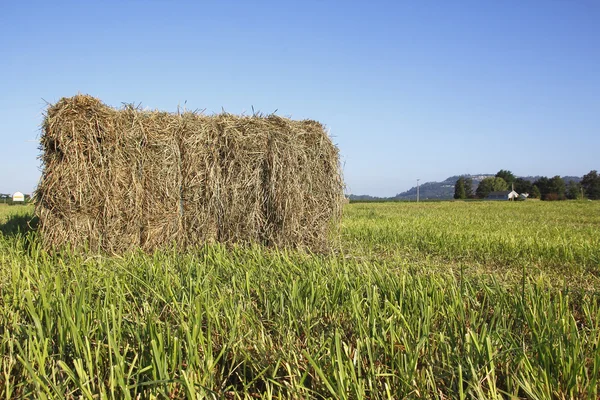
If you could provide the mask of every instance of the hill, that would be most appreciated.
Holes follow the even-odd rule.
[[[475,191],[481,180],[487,177],[493,177],[495,174],[480,174],[474,175],[466,174],[464,175],[457,175],[449,177],[440,182],[426,182],[419,186],[419,191],[420,199],[427,200],[445,200],[452,199],[454,194],[454,186],[457,180],[462,176],[473,179],[473,190]],[[390,198],[384,198],[367,195],[349,195],[350,201],[407,201],[416,200],[417,188],[415,186]],[[562,176],[563,179],[567,185],[569,181],[580,182],[582,178],[574,176]],[[533,182],[541,177],[539,176],[526,176],[522,178]]]
[[[458,175],[449,177],[441,182],[427,182],[419,186],[420,199],[452,199],[454,194],[454,186],[457,180],[462,176],[471,178],[473,181],[473,189],[475,190],[480,181],[484,178],[494,176],[493,174],[486,174],[470,175],[467,174],[463,175]],[[400,193],[393,197],[394,200],[412,200],[416,199],[417,188],[416,186],[404,192]]]
[[[419,197],[424,200],[448,200],[454,198],[454,185],[458,179],[462,176],[473,179],[473,191],[475,191],[482,179],[495,175],[493,174],[486,174],[472,175],[466,174],[464,175],[455,175],[445,179],[441,182],[427,182],[419,186]],[[395,200],[415,200],[417,197],[417,187],[415,186],[404,192],[398,194],[391,199]],[[575,176],[562,176],[563,179],[567,185],[570,181],[581,182],[581,177]],[[533,182],[542,177],[540,176],[525,176],[517,178],[522,178],[527,180]]]

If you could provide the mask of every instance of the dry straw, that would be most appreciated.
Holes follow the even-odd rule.
[[[42,237],[46,249],[67,245],[115,253],[141,248],[148,251],[175,245],[184,248],[210,242],[237,243],[258,243],[269,246],[304,248],[321,252],[328,248],[339,224],[344,197],[338,150],[319,123],[314,121],[295,121],[273,115],[238,116],[225,113],[211,116],[191,112],[175,113],[144,111],[129,104],[117,111],[87,94],[62,99],[48,109],[44,122],[41,142],[43,174],[35,196]]]

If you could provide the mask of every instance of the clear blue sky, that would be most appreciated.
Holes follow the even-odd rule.
[[[40,175],[37,144],[26,141],[38,137],[45,104],[80,92],[97,96],[109,105],[118,106],[123,102],[140,102],[145,106],[173,111],[187,100],[187,108],[238,113],[255,109],[300,119],[316,119],[327,125],[340,148],[349,193],[390,196],[414,186],[417,178],[424,182],[464,173],[492,173],[508,168],[518,175],[582,175],[600,166],[600,0],[418,1],[294,1],[189,2],[158,0],[137,0],[90,2],[24,2],[1,0],[0,9],[0,192],[32,191]]]

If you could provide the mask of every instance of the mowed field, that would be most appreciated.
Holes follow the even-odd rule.
[[[94,256],[66,250],[51,255],[41,250],[36,232],[27,226],[32,208],[0,206],[0,398],[338,398],[342,399],[379,398],[469,398],[599,399],[600,357],[600,202],[470,202],[347,204],[339,241],[331,255],[211,245],[180,255],[175,249],[151,254],[135,253],[112,257]]]

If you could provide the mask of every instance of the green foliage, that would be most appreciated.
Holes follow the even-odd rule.
[[[514,174],[511,171],[507,170],[501,170],[494,176],[497,178],[501,178],[510,186],[514,182],[516,178]]]
[[[538,187],[540,194],[541,199],[546,200],[564,200],[566,197],[566,186],[564,180],[558,175],[551,178],[543,177],[540,178],[534,182],[534,185]]]
[[[470,199],[475,197],[473,190],[473,182],[472,178],[465,178],[464,183],[465,188],[465,192],[466,198],[468,198]]]
[[[533,186],[531,182],[525,179],[521,178],[516,178],[513,183],[514,183],[514,189],[517,193],[521,194],[522,193],[529,193],[531,194]]]
[[[460,178],[456,181],[455,188],[454,199],[469,199],[474,198],[473,187],[473,182],[472,178],[462,177],[458,177]]]
[[[582,193],[582,188],[581,184],[578,183],[573,181],[569,181],[569,182],[566,189],[566,198],[569,199],[581,199],[583,198]]]
[[[582,178],[581,184],[585,191],[586,196],[590,199],[596,200],[600,199],[600,177],[596,170],[592,170]]]
[[[546,177],[544,176],[539,178],[532,184],[537,187],[540,192],[540,198],[544,198],[549,192],[550,194],[550,180]]]
[[[488,196],[490,192],[499,191],[503,191],[508,190],[508,185],[506,181],[502,178],[498,177],[487,177],[480,182],[478,187],[476,191],[477,198],[484,198]]]
[[[557,175],[550,179],[550,192],[558,195],[559,199],[563,199],[567,196],[565,196],[566,190],[566,186],[564,181],[561,177]]]
[[[467,197],[466,189],[465,184],[465,178],[461,177],[456,181],[455,186],[454,199],[466,199]]]
[[[171,250],[150,254],[132,253],[119,257],[91,257],[67,250],[51,254],[41,251],[36,233],[10,229],[0,236],[0,398],[337,398],[341,399],[418,398],[598,398],[600,307],[598,279],[600,272],[600,203],[539,203],[447,202],[443,203],[347,204],[339,252],[329,255],[209,245],[183,255]],[[12,212],[31,212],[31,207],[8,208],[0,206],[0,225],[12,220]]]
[[[532,185],[531,192],[529,197],[531,198],[540,199],[541,197],[541,193],[537,185]]]

